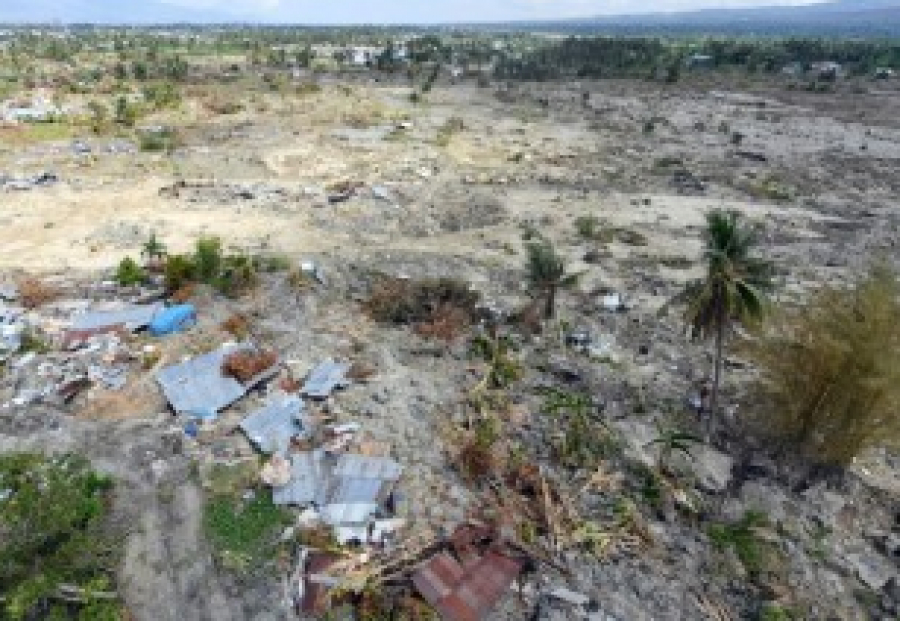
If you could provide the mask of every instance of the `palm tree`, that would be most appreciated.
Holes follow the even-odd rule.
[[[563,258],[558,255],[550,242],[544,240],[539,242],[528,244],[527,270],[529,284],[532,294],[537,298],[542,298],[544,303],[544,319],[550,319],[554,316],[557,293],[559,289],[575,286],[582,273],[567,274]]]
[[[155,232],[152,232],[149,238],[142,248],[141,255],[147,257],[149,263],[153,263],[156,261],[161,260],[167,253],[165,245],[159,241]]]
[[[772,267],[770,263],[750,255],[757,243],[755,231],[743,224],[739,212],[716,209],[706,214],[705,245],[704,258],[707,269],[706,277],[690,283],[674,301],[686,303],[684,319],[694,340],[704,340],[713,338],[715,342],[714,372],[709,419],[716,416],[726,333],[736,324],[751,325],[759,321],[764,313],[765,293],[772,288]]]

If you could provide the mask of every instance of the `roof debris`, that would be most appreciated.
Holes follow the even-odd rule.
[[[311,371],[304,385],[301,389],[301,395],[316,399],[324,399],[330,396],[335,389],[348,387],[350,382],[346,379],[346,375],[351,368],[351,364],[325,361]]]
[[[246,382],[242,383],[232,377],[223,375],[222,368],[224,361],[230,354],[240,351],[252,351],[252,347],[247,345],[227,344],[218,349],[185,362],[161,369],[157,374],[156,379],[169,403],[176,412],[206,419],[216,417],[221,410],[243,397],[250,388],[272,377],[277,371],[278,366],[274,365]]]
[[[523,562],[504,552],[499,545],[499,538],[492,539],[486,550],[480,554],[473,547],[475,542],[469,540],[471,535],[482,530],[463,526],[455,532],[452,538],[459,560],[446,551],[439,552],[418,567],[412,577],[413,583],[423,598],[437,610],[445,621],[481,621],[494,608],[523,569]]]
[[[284,396],[275,399],[243,420],[240,426],[251,442],[261,451],[268,454],[274,453],[283,454],[287,452],[293,438],[305,434],[307,425],[303,425],[302,416],[304,405],[301,399],[295,396]]]
[[[149,305],[130,305],[111,310],[89,311],[74,316],[72,322],[72,330],[77,331],[95,330],[119,325],[123,325],[128,331],[136,331],[147,327],[164,307],[161,303]]]

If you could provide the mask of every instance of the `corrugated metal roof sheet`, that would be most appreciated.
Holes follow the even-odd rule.
[[[358,525],[365,524],[378,509],[379,505],[375,502],[357,502],[355,503],[330,503],[326,505],[320,510],[320,514],[324,522],[332,526],[345,525]]]
[[[294,453],[291,457],[291,467],[292,477],[290,482],[287,486],[273,488],[273,502],[277,505],[297,504],[298,505],[311,503],[316,499],[317,491],[322,480],[327,475],[323,461],[324,455],[322,451]]]
[[[346,453],[341,455],[334,469],[334,476],[372,479],[395,480],[399,478],[402,472],[402,468],[399,463],[389,458],[369,456]]]
[[[242,421],[240,427],[252,442],[264,453],[285,453],[289,447],[292,438],[304,434],[304,429],[299,418],[303,409],[303,401],[297,396],[288,396],[271,402]]]
[[[221,370],[225,357],[229,354],[242,348],[240,345],[222,346],[217,350],[182,363],[163,368],[157,373],[156,378],[168,401],[176,412],[205,416],[213,416],[222,409],[241,398],[246,392],[245,387],[232,377],[223,375]]]
[[[413,582],[419,592],[440,614],[445,621],[480,621],[488,616],[521,571],[522,563],[491,549],[479,559],[464,567],[447,552],[441,552],[421,564],[413,574]]]
[[[337,387],[344,387],[349,384],[345,377],[351,366],[350,364],[327,361],[319,365],[311,371],[304,385],[301,390],[302,395],[313,398],[327,398]]]
[[[72,316],[72,330],[79,331],[93,330],[107,326],[113,326],[122,323],[128,330],[133,331],[143,328],[150,324],[156,314],[165,307],[158,303],[149,305],[133,305],[114,310],[90,311]]]

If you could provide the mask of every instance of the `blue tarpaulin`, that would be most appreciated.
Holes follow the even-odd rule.
[[[197,319],[195,308],[191,305],[178,305],[161,310],[154,316],[152,321],[149,325],[149,332],[155,336],[163,336],[183,331],[196,324]]]

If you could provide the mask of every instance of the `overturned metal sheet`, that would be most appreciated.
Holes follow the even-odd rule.
[[[346,363],[338,363],[331,361],[327,361],[322,363],[312,370],[304,385],[301,390],[302,395],[312,398],[327,398],[337,388],[346,387],[349,383],[346,378],[346,374],[350,369],[351,365]]]
[[[251,442],[261,451],[265,453],[284,453],[288,450],[292,438],[304,434],[304,428],[300,420],[303,404],[302,400],[295,396],[288,396],[271,402],[242,421],[240,426]]]
[[[490,551],[478,560],[464,567],[448,553],[444,552],[438,554],[419,566],[413,576],[413,581],[418,591],[440,614],[445,621],[480,621],[486,618],[509,588],[522,569],[520,562],[497,552]]]
[[[161,304],[152,304],[150,305],[134,305],[115,310],[95,311],[90,311],[73,316],[71,330],[76,331],[88,331],[121,324],[129,331],[135,331],[145,327],[151,323],[156,314],[165,307]]]
[[[233,377],[223,375],[222,366],[226,356],[243,348],[234,345],[224,347],[186,362],[163,368],[156,374],[156,379],[169,403],[176,412],[207,417],[213,417],[221,410],[241,398],[247,389]]]

